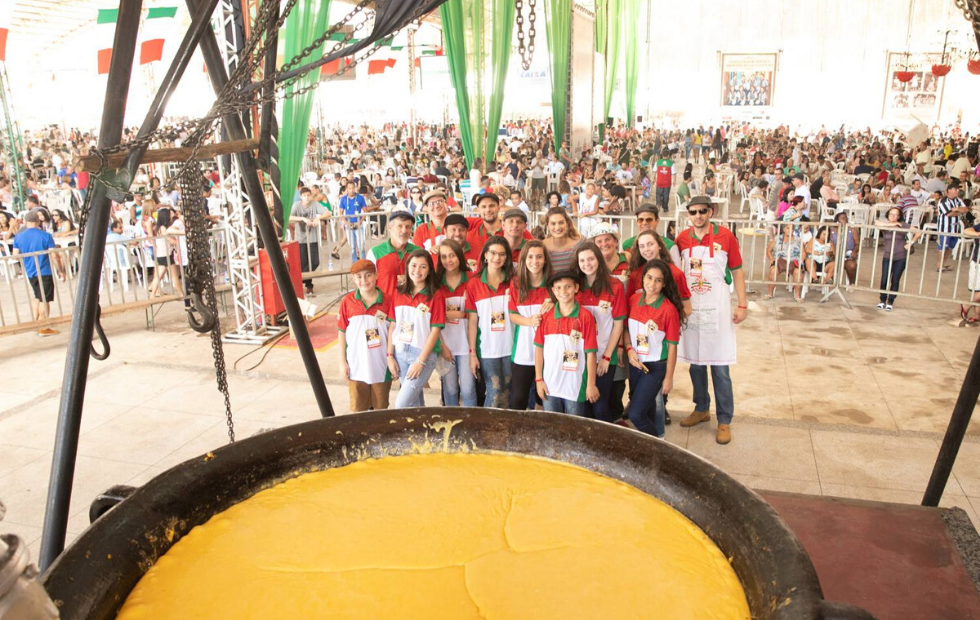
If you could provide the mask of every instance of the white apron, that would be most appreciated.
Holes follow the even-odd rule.
[[[731,295],[725,276],[728,259],[727,253],[713,243],[711,231],[708,235],[709,246],[700,245],[685,249],[682,253],[683,268],[691,293],[692,314],[689,316],[678,347],[678,357],[680,361],[691,364],[708,365],[731,365],[736,363],[736,344],[734,324],[732,320]]]

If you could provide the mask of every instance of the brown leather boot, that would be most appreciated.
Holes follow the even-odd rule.
[[[710,413],[706,411],[704,412],[695,411],[679,422],[681,427],[691,427],[710,420]]]
[[[729,424],[719,424],[717,429],[716,440],[717,443],[723,445],[730,443],[732,438],[730,426]]]

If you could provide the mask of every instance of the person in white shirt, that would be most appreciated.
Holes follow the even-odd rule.
[[[930,195],[929,192],[921,187],[921,182],[919,178],[915,178],[911,184],[911,195],[917,202],[918,206],[922,206],[928,200]]]
[[[522,210],[530,219],[530,210],[528,205],[523,199],[522,191],[513,188],[510,193],[510,198],[506,204],[509,208],[516,208]]]
[[[810,218],[811,197],[809,188],[804,181],[804,176],[802,173],[798,173],[793,176],[794,196],[797,197],[801,197],[804,199],[803,216]]]

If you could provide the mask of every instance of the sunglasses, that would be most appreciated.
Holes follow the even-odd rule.
[[[702,215],[707,214],[710,210],[709,208],[705,207],[706,208],[696,209],[688,209],[688,213],[691,215]]]

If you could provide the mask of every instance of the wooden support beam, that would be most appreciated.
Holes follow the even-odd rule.
[[[225,155],[258,149],[258,140],[244,139],[203,145],[197,152],[197,157],[201,159],[209,159],[216,156]],[[147,150],[141,161],[142,164],[169,162],[186,162],[194,152],[194,148],[190,147],[174,148],[151,149]],[[94,172],[98,170],[100,165],[100,160],[97,156],[89,155],[75,159],[74,168],[76,172]],[[122,165],[128,153],[124,151],[107,155],[108,169],[115,169]]]

